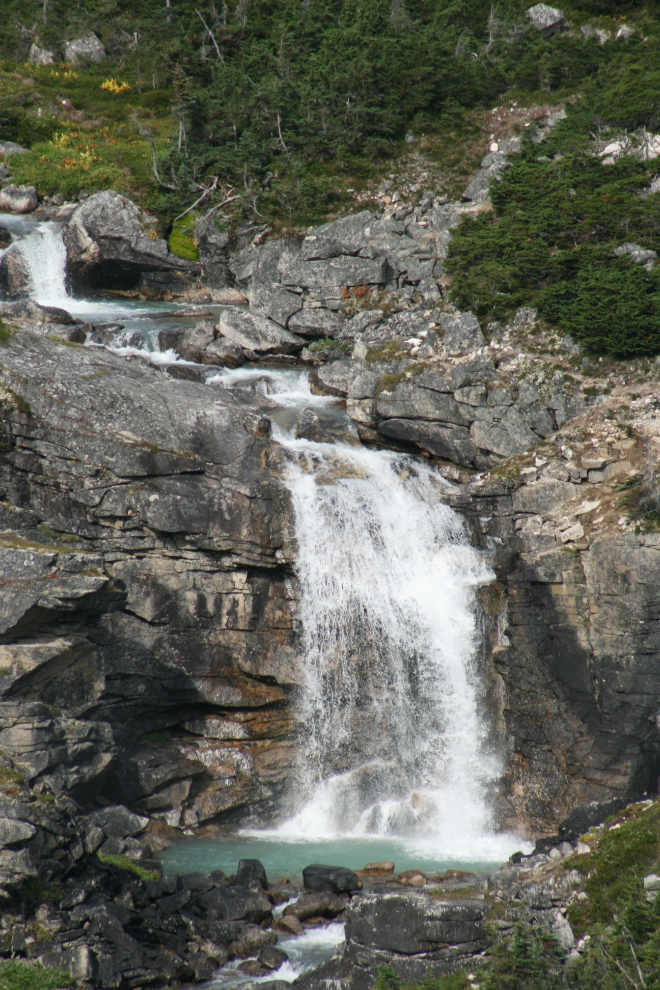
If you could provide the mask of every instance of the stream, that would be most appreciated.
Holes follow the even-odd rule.
[[[271,881],[300,880],[303,867],[315,862],[361,868],[368,862],[392,860],[397,872],[411,868],[436,871],[457,868],[482,873],[498,867],[520,844],[520,839],[494,831],[489,804],[504,766],[490,743],[476,591],[493,577],[487,560],[471,546],[463,520],[440,500],[450,484],[419,457],[344,443],[322,443],[294,439],[299,412],[311,406],[324,424],[356,433],[339,399],[312,395],[306,369],[261,366],[237,369],[205,368],[208,388],[253,389],[267,393],[282,410],[273,417],[273,437],[285,449],[288,467],[285,479],[294,505],[299,555],[296,569],[301,591],[300,622],[305,675],[299,703],[300,749],[299,786],[290,804],[291,816],[278,827],[213,838],[185,838],[162,853],[165,871],[180,873],[221,869],[232,875],[240,858],[260,858]],[[80,319],[96,323],[121,323],[144,338],[151,361],[171,365],[178,356],[158,350],[159,329],[193,325],[200,316],[171,318],[184,306],[113,298],[73,299],[65,286],[65,251],[58,224],[34,224],[16,217],[13,231],[30,271],[34,299],[40,303],[62,307]],[[332,924],[297,938],[279,937],[290,958],[275,976],[288,981],[329,956],[343,936],[341,924]],[[248,979],[229,963],[213,982],[215,987],[229,987]],[[135,352],[132,348],[114,348],[118,354]]]

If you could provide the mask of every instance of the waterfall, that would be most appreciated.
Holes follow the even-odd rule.
[[[461,518],[439,500],[448,483],[428,466],[404,454],[282,439],[292,457],[288,479],[295,509],[304,679],[299,708],[303,747],[302,778],[306,801],[301,810],[277,831],[288,838],[369,834],[412,836],[454,853],[471,852],[490,827],[486,791],[501,771],[497,757],[488,751],[486,721],[482,714],[475,588],[493,575],[469,542]]]
[[[68,308],[70,302],[65,283],[67,254],[62,237],[62,228],[60,224],[45,222],[37,225],[36,229],[17,243],[28,270],[30,282],[30,296],[40,304]]]

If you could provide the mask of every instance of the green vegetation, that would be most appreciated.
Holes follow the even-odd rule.
[[[660,268],[632,264],[629,256],[616,256],[613,250],[628,241],[660,252],[660,197],[640,195],[657,171],[657,165],[626,154],[608,165],[593,153],[594,136],[623,136],[640,128],[652,131],[660,127],[660,72],[658,68],[658,24],[653,22],[654,37],[625,44],[624,51],[613,41],[601,46],[609,52],[582,95],[568,107],[567,119],[559,124],[541,144],[527,143],[522,154],[491,188],[494,211],[463,224],[453,242],[448,269],[454,274],[453,299],[485,318],[509,317],[519,305],[535,305],[549,321],[583,342],[590,351],[625,358],[657,353],[660,348]]]
[[[0,318],[0,344],[7,343],[11,338],[11,328]]]
[[[36,964],[19,961],[1,961],[0,966],[0,990],[59,990],[59,988],[70,988],[76,985],[74,980],[67,974],[43,967],[41,964]]]
[[[622,10],[616,0],[583,0],[579,8],[567,11],[576,26],[596,16],[600,25],[615,29],[624,13],[637,32],[627,43],[586,40],[576,31],[546,39],[525,22],[526,0],[502,0],[492,7],[475,0],[311,0],[247,0],[225,5],[184,0],[99,5],[91,0],[6,0],[0,32],[0,57],[7,59],[0,83],[0,135],[30,145],[30,154],[14,161],[22,181],[36,181],[43,191],[88,191],[113,185],[137,195],[167,223],[193,202],[212,177],[241,191],[243,216],[306,226],[352,205],[350,191],[363,190],[390,170],[392,161],[410,152],[403,139],[409,128],[451,166],[479,156],[471,139],[481,139],[489,121],[477,117],[508,93],[520,105],[554,101],[582,90],[620,116],[621,126],[636,127],[652,118],[658,103],[654,2],[643,8],[636,2]],[[93,29],[109,49],[104,65],[86,68],[62,64],[63,41]],[[612,61],[638,66],[639,84],[632,95],[612,78]],[[53,49],[55,63],[40,67],[26,65],[33,42]],[[159,182],[154,178],[151,140],[157,153]],[[609,80],[610,92],[602,95],[602,78]]]
[[[98,852],[97,856],[101,863],[132,872],[141,880],[158,880],[158,874],[142,867],[128,856],[124,855],[114,855]]]
[[[199,261],[199,252],[194,240],[194,226],[195,220],[191,212],[184,218],[174,222],[168,241],[169,251],[179,257],[194,261]]]
[[[628,517],[636,522],[646,531],[657,530],[660,525],[660,499],[657,490],[653,490],[646,484],[643,475],[636,474],[617,487],[617,491],[623,493],[617,503],[618,507],[626,510]]]

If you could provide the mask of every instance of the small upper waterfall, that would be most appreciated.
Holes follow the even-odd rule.
[[[303,787],[307,803],[277,831],[288,838],[369,834],[410,836],[453,855],[474,855],[475,845],[490,829],[486,792],[501,770],[497,757],[488,751],[486,721],[482,714],[475,587],[491,579],[490,570],[470,544],[461,519],[438,498],[447,483],[428,466],[408,456],[356,447],[282,439],[292,455],[288,479],[294,502],[299,550],[300,612],[304,676],[299,713],[304,742]]]
[[[62,236],[62,228],[60,224],[45,222],[37,225],[32,233],[18,241],[18,248],[25,262],[29,276],[31,298],[43,305],[66,307],[71,303],[65,284],[67,255]]]

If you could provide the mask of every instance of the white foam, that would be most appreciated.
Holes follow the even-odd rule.
[[[305,799],[299,812],[272,834],[294,841],[351,836],[399,836],[406,847],[425,855],[467,860],[506,858],[516,841],[493,832],[487,793],[501,772],[500,758],[489,748],[477,654],[480,639],[476,621],[475,588],[493,578],[483,557],[471,547],[461,518],[438,499],[448,484],[427,465],[396,453],[289,440],[281,430],[278,437],[293,455],[287,481],[295,508],[301,602],[304,682],[298,715],[306,733],[302,771]]]

